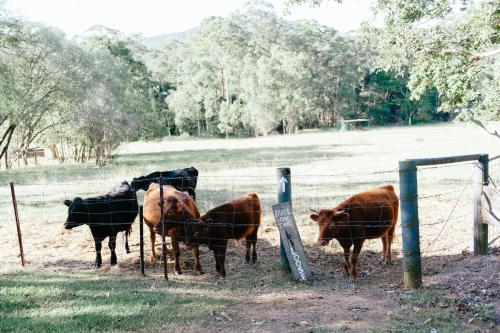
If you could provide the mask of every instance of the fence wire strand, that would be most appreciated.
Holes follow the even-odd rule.
[[[305,174],[300,172],[292,175],[292,185],[294,189],[293,210],[297,214],[298,228],[302,230],[308,230],[302,240],[307,244],[315,240],[318,228],[309,218],[309,209],[332,208],[348,197],[362,189],[385,184],[393,184],[397,186],[397,170],[385,170],[368,173],[345,173]],[[46,226],[58,225],[62,226],[67,216],[67,208],[62,205],[63,200],[95,195],[104,187],[117,184],[110,181],[86,181],[60,182],[48,184],[27,184],[19,185],[17,204],[20,209],[22,227],[30,228],[35,224]],[[197,206],[203,211],[236,197],[255,188],[264,188],[260,194],[262,205],[262,222],[260,230],[270,226],[274,226],[271,209],[276,197],[276,176],[266,175],[260,176],[246,175],[202,175],[197,177]],[[460,204],[472,179],[471,175],[461,189],[454,189],[454,182],[446,183],[436,189],[434,193],[420,194],[418,198],[422,207],[445,204],[451,201],[453,205],[443,218],[434,218],[434,221],[421,223],[420,237],[430,246],[422,251],[423,256],[454,250],[459,246],[471,241],[472,234],[466,239],[462,239],[452,243],[448,241],[440,242],[441,238],[449,239],[443,233],[447,227],[460,228],[466,223],[465,218],[472,213],[462,213]],[[80,252],[89,256],[96,253],[91,247],[92,243],[82,243],[82,236],[79,231],[78,238],[61,242],[67,246],[85,246]],[[439,169],[456,167],[458,173],[462,167],[471,165],[474,163],[460,163],[453,165],[446,165],[419,167],[419,172],[424,171],[430,176]],[[74,213],[87,215],[87,226],[104,226],[110,223],[93,222],[92,218],[110,215],[110,212],[98,212],[83,211]],[[152,250],[149,240],[149,229],[145,228],[143,239],[145,253]],[[7,207],[12,203],[7,194],[0,191],[0,206]],[[134,236],[134,243],[131,243],[131,255],[138,255],[139,238]],[[398,227],[394,236],[394,243],[401,245],[401,231]],[[130,214],[136,211],[128,209],[118,209],[112,214]],[[196,226],[197,221],[181,221],[186,229],[191,224]],[[22,216],[29,211],[34,211],[27,214],[36,218],[29,221]],[[223,237],[209,237],[214,241],[229,241]],[[121,203],[132,203],[137,199],[120,199]],[[110,204],[104,200],[86,205]],[[449,177],[453,180],[464,176],[460,173]],[[226,212],[233,215],[233,219],[238,219],[238,212]],[[352,234],[349,239],[365,239]],[[390,206],[381,203],[378,208],[383,209]],[[498,177],[500,177],[500,160],[494,160],[499,164]],[[490,179],[494,185],[495,176],[491,174]],[[163,245],[161,240],[156,242],[156,247]],[[221,227],[225,224],[212,224],[213,227]],[[249,224],[240,224],[241,227],[249,227]],[[362,221],[359,225],[365,225],[368,221]],[[493,237],[492,243],[500,237]],[[206,250],[199,255],[210,253]],[[50,241],[57,243],[58,238]],[[440,216],[444,215],[440,207]],[[134,228],[135,234],[139,228]],[[162,266],[159,260],[158,267]],[[34,246],[40,246],[38,242]]]

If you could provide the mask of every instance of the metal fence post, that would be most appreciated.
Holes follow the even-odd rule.
[[[20,223],[17,205],[17,201],[16,199],[14,183],[10,181],[10,185],[12,198],[13,207],[15,215],[16,227],[17,229],[18,241],[20,249],[21,262],[22,266],[25,266],[24,250],[23,249],[22,236],[20,227]]]
[[[162,181],[162,177],[160,176],[158,180],[160,192],[160,199],[159,203],[160,209],[160,222],[162,226],[162,256],[163,264],[164,276],[165,280],[168,280],[167,260],[166,256],[167,256],[166,242],[165,233],[164,212],[163,186]]]
[[[399,161],[400,195],[401,221],[402,233],[404,280],[405,287],[410,288],[419,288],[422,284],[421,263],[419,233],[418,198],[417,183],[417,168],[416,161]]]
[[[140,241],[140,268],[142,275],[145,275],[144,253],[144,249],[143,226],[143,204],[139,205],[139,221]]]
[[[488,224],[482,222],[481,198],[483,193],[483,187],[489,184],[489,154],[484,154],[479,158],[479,162],[474,164],[474,183],[473,206],[474,236],[474,243],[473,247],[475,256],[482,255],[487,255],[488,251]]]
[[[283,168],[277,168],[278,191],[278,203],[290,202],[290,206],[292,202],[291,183],[291,172],[290,168],[285,167]],[[282,266],[290,272],[291,272],[291,268],[288,261],[286,252],[283,244],[280,238],[280,253]]]

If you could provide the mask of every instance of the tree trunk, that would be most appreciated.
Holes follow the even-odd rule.
[[[10,165],[8,157],[8,154],[5,154],[4,157],[5,164],[5,168],[8,170],[10,169]]]
[[[17,126],[13,124],[11,125],[10,125],[4,134],[0,142],[1,145],[7,138],[7,140],[1,152],[0,153],[0,159],[2,158],[2,154],[6,156],[6,166],[11,164],[8,163],[8,150],[12,137],[13,134],[16,127]]]

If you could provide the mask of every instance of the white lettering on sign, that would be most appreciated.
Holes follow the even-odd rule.
[[[293,220],[291,216],[282,216],[277,219],[280,225],[284,226],[282,227],[292,226],[293,224]]]
[[[291,253],[294,260],[295,266],[296,266],[301,278],[304,280],[306,280],[306,278],[304,270],[302,267],[302,264],[299,256],[297,252],[295,252],[293,247],[290,247]]]
[[[275,217],[278,218],[284,216],[291,216],[292,214],[290,207],[285,207],[283,208],[275,209],[274,214],[275,212]]]
[[[275,217],[278,223],[284,227],[289,226],[293,226],[293,218],[292,213],[290,207],[283,207],[285,208],[276,209],[274,212]]]
[[[284,177],[282,176],[280,180],[280,183],[282,188],[282,192],[284,193],[286,189],[286,183],[288,183],[288,180]]]

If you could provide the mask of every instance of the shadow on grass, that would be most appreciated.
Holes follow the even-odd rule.
[[[402,328],[409,332],[427,332],[434,328],[440,330],[468,328],[467,319],[471,316],[484,316],[480,324],[494,320],[488,309],[473,306],[460,313],[462,306],[446,296],[450,286],[458,292],[467,284],[478,282],[483,277],[479,271],[492,266],[492,261],[476,259],[468,255],[447,255],[424,258],[424,266],[439,266],[441,277],[433,283],[432,290],[437,291],[430,296],[405,292],[402,285],[402,261],[399,257],[388,267],[382,264],[379,251],[363,250],[358,266],[359,274],[357,281],[353,286],[341,274],[342,253],[337,247],[319,247],[306,244],[306,252],[315,281],[312,285],[298,284],[280,268],[279,247],[262,238],[258,244],[259,263],[255,265],[243,265],[244,247],[231,245],[228,250],[228,277],[222,281],[216,276],[212,253],[203,248],[202,264],[206,274],[202,276],[194,276],[191,263],[184,266],[185,275],[172,277],[168,283],[163,280],[158,263],[147,263],[146,277],[138,277],[137,260],[131,260],[128,266],[107,273],[102,271],[88,272],[68,271],[59,273],[34,271],[0,274],[0,331],[37,331],[70,332],[80,331],[171,330],[194,325],[207,331],[215,331],[221,327],[213,313],[229,310],[241,317],[243,322],[251,329],[250,319],[255,313],[249,315],[244,311],[258,306],[259,319],[269,323],[280,314],[272,309],[274,303],[269,299],[269,310],[256,298],[263,293],[277,293],[286,297],[298,295],[304,299],[313,299],[319,295],[328,300],[351,294],[368,301],[374,297],[385,297],[390,304],[401,302],[412,307],[395,307],[394,315],[379,324],[391,328]],[[326,311],[337,303],[309,302],[288,303],[289,311],[298,315],[312,325],[332,325],[326,318],[318,319],[311,309]],[[236,330],[241,321],[224,324]],[[182,250],[184,261],[192,261],[191,255]],[[477,283],[478,293],[484,296],[484,285]],[[283,312],[284,321],[293,319]],[[493,283],[488,291],[495,292],[496,288]],[[419,307],[420,312],[412,312],[413,307]],[[475,275],[467,273],[467,270],[475,271]],[[436,308],[436,304],[444,304],[442,308]],[[424,280],[429,273],[424,269]],[[409,295],[410,299],[400,301]],[[173,267],[169,262],[170,273]]]
[[[187,295],[185,290],[169,287],[154,287],[155,282],[150,279],[139,279],[117,276],[108,276],[89,274],[47,273],[21,274],[0,276],[0,332],[12,332],[39,331],[48,332],[115,331],[162,328],[166,329],[189,323],[210,320],[210,313],[227,305],[229,300],[223,297],[206,295],[203,289],[191,290],[192,294]]]

